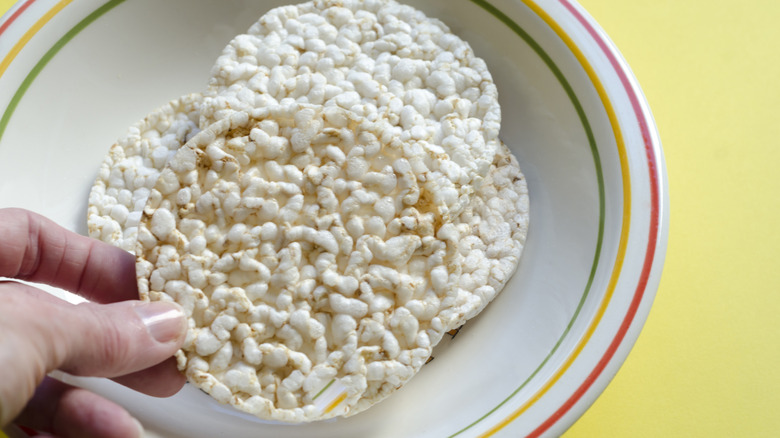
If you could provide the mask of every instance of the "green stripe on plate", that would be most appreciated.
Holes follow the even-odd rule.
[[[321,395],[334,383],[336,379],[332,379],[329,383],[318,392],[312,399],[313,400],[315,400]]]
[[[13,114],[22,98],[33,82],[43,69],[56,54],[70,41],[87,26],[125,0],[111,0],[94,11],[78,23],[52,46],[43,56],[27,75],[7,106],[0,121],[0,140],[2,140],[5,130]]]

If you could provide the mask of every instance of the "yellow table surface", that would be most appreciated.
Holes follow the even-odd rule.
[[[780,308],[780,149],[780,53],[776,47],[780,39],[780,2],[773,0],[748,0],[737,2],[722,0],[580,0],[621,50],[641,84],[657,122],[664,149],[670,185],[671,221],[667,259],[658,293],[646,325],[623,367],[595,404],[566,434],[566,438],[594,437],[780,437],[780,326],[777,319]]]
[[[586,414],[565,434],[566,438],[593,437],[780,437],[780,327],[776,321],[780,303],[780,225],[780,143],[780,51],[774,47],[780,42],[780,0],[746,0],[737,3],[724,0],[580,0],[622,51],[645,92],[656,119],[663,143],[670,182],[671,224],[666,266],[653,309],[633,351],[611,384]],[[10,0],[0,0],[0,14],[14,3]]]

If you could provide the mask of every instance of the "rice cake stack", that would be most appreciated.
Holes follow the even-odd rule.
[[[182,305],[191,320],[188,336],[176,358],[190,381],[220,401],[264,419],[299,422],[354,415],[388,396],[411,378],[426,361],[443,335],[477,314],[501,290],[518,265],[528,228],[528,193],[516,159],[498,139],[500,116],[496,90],[485,63],[441,22],[393,1],[329,1],[310,2],[271,10],[245,33],[234,38],[216,62],[208,88],[187,106],[167,105],[156,122],[132,130],[131,138],[166,138],[166,155],[161,148],[124,147],[119,160],[115,146],[103,166],[90,199],[90,234],[127,249],[134,236],[141,299],[172,300]],[[117,178],[135,165],[135,174],[159,175],[151,189],[145,179]],[[129,218],[142,212],[136,233]]]

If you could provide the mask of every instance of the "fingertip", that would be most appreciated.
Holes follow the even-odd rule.
[[[158,342],[163,344],[170,343],[174,344],[176,349],[180,347],[184,340],[187,330],[187,321],[182,308],[178,304],[171,302],[145,302],[134,305],[133,309],[138,316],[150,335]]]
[[[58,366],[53,366],[74,375],[87,375],[99,377],[116,377],[132,373],[151,367],[173,356],[183,343],[187,330],[187,323],[182,310],[177,304],[165,302],[152,302],[126,301],[118,303],[106,304],[83,303],[75,307],[75,311],[63,316],[68,322],[69,332],[58,335],[66,354],[65,360]]]

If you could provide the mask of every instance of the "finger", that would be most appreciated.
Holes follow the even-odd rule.
[[[99,241],[68,231],[55,223],[37,214],[21,209],[0,209],[0,236],[3,236],[3,246],[0,252],[0,277],[7,277],[48,284],[77,293],[91,300],[99,302],[109,302],[138,299],[134,255]]]
[[[0,327],[22,334],[27,348],[32,349],[45,369],[44,373],[57,369],[76,375],[100,377],[117,377],[140,371],[166,360],[178,350],[186,334],[186,320],[180,307],[176,303],[127,301],[107,304],[83,303],[76,305],[51,297],[40,299],[45,293],[31,286],[19,283],[11,284],[0,284],[0,298],[12,313],[9,317],[15,320],[1,321]],[[22,316],[14,319],[14,315]]]
[[[177,369],[175,357],[151,367],[137,372],[112,378],[112,380],[122,385],[155,397],[168,397],[177,393],[183,386],[186,382],[186,377]]]
[[[137,438],[142,436],[142,429],[139,423],[122,407],[102,397],[88,391],[68,385],[48,377],[38,388],[33,396],[15,422],[20,425],[63,438]]]
[[[166,395],[177,390],[181,383],[181,376],[174,377],[173,364],[169,359],[180,346],[186,333],[186,322],[178,305],[171,303],[144,303],[133,301],[101,305],[93,303],[74,305],[47,294],[32,286],[16,282],[0,282],[0,342],[0,366],[6,376],[15,376],[0,383],[0,424],[5,424],[17,415],[47,373],[57,369],[73,374],[105,377],[128,376],[122,383],[134,385],[134,389],[156,395]],[[167,360],[168,368],[156,364]]]
[[[67,318],[63,318],[74,335],[60,335],[60,341],[66,345],[66,354],[58,368],[71,374],[101,377],[113,377],[126,375],[145,369],[170,357],[179,349],[186,333],[186,323],[181,308],[174,303],[160,302],[143,303],[135,301],[106,304],[83,303],[76,306]]]

